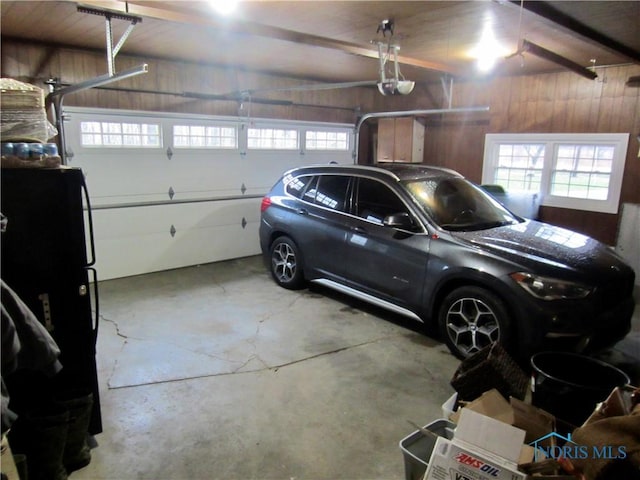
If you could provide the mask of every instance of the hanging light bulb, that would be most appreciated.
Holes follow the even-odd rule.
[[[492,23],[492,18],[488,17],[485,21],[482,35],[478,43],[469,53],[471,57],[476,59],[476,63],[478,70],[484,73],[490,71],[495,65],[498,58],[501,58],[507,55],[508,50],[498,42],[495,36]]]
[[[223,15],[228,15],[232,13],[236,8],[240,0],[208,0],[210,5],[218,14]]]

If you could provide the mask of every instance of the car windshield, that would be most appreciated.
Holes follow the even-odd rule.
[[[519,223],[521,219],[510,212],[486,192],[463,178],[449,177],[437,177],[403,182],[406,188],[429,217],[443,229],[454,231],[470,231],[481,230]]]

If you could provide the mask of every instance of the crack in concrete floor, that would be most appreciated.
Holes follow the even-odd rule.
[[[146,382],[138,382],[133,384],[117,386],[112,385],[112,380],[119,367],[119,361],[116,357],[107,380],[108,390],[116,390],[151,385],[179,382],[197,379],[270,371],[277,372],[283,368],[330,355],[373,344],[383,340],[398,336],[400,334],[387,335],[355,344],[339,347],[328,351],[316,353],[305,357],[274,365],[270,365],[256,353],[261,325],[273,314],[270,314],[259,320],[253,335],[244,341],[252,346],[253,351],[245,361],[232,371],[198,375],[185,376],[178,378],[165,379]],[[152,340],[127,335],[121,332],[118,322],[100,315],[101,320],[112,324],[115,328],[116,335],[124,340],[119,352],[122,353],[130,340],[134,340],[143,342]],[[232,364],[240,362],[217,355],[195,351],[172,342],[157,342],[163,343],[182,350]],[[264,367],[251,370],[241,370],[255,360],[259,361]]]

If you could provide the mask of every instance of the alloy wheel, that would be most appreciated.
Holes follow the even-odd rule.
[[[272,254],[272,267],[274,275],[279,282],[286,284],[294,280],[296,272],[297,264],[295,253],[291,247],[291,246],[283,242],[274,247]]]
[[[464,356],[468,356],[480,350],[486,346],[500,339],[500,328],[496,314],[486,303],[476,298],[460,298],[451,305],[446,314],[446,331],[451,341]]]

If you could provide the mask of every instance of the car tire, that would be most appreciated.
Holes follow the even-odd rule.
[[[503,300],[493,293],[483,288],[474,286],[466,286],[454,290],[447,295],[441,305],[438,316],[440,332],[451,352],[460,359],[464,359],[490,344],[497,341],[507,348],[511,337],[509,317],[507,308]]]
[[[271,244],[270,253],[270,270],[273,278],[279,286],[289,289],[298,289],[302,287],[304,283],[304,279],[301,254],[297,246],[293,240],[286,236],[280,236]]]

